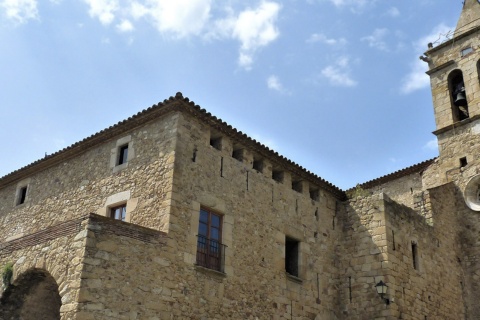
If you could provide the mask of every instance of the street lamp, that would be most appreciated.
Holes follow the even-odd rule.
[[[388,298],[384,298],[384,294],[385,296],[387,294],[388,286],[382,281],[384,280],[380,280],[375,286],[376,289],[378,294],[379,294],[381,298],[385,301],[386,305],[389,305],[390,301]]]

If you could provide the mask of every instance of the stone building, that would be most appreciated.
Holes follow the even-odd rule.
[[[480,175],[480,48],[480,3],[476,0],[466,0],[454,36],[436,47],[430,45],[422,59],[428,62],[440,156],[364,184],[345,192],[233,128],[178,94],[84,140],[0,178],[0,265],[4,282],[0,291],[0,319],[210,319],[413,319],[480,319],[480,261]],[[383,283],[388,289],[385,294],[376,293]]]

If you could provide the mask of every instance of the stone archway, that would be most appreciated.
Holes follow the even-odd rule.
[[[60,319],[60,315],[61,299],[59,293],[58,286],[54,278],[46,270],[40,269],[30,269],[18,277],[16,281],[4,292],[0,300],[0,314],[6,319],[16,319],[31,320],[44,319],[55,320]]]

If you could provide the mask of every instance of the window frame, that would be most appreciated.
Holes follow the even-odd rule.
[[[120,220],[118,221],[126,222],[127,214],[127,205],[126,203],[122,203],[124,204],[117,205],[114,207],[110,207],[109,210],[109,217],[115,220]],[[118,209],[123,209],[123,211],[120,217],[118,219],[116,214]]]
[[[196,257],[196,265],[202,267],[224,273],[225,257],[225,246],[222,242],[223,234],[223,227],[224,215],[214,210],[202,206],[199,213],[197,234]],[[207,213],[207,218],[205,222],[202,217],[202,213]],[[213,223],[212,217],[218,218],[217,223]],[[216,235],[212,235],[212,231],[216,230]],[[205,229],[205,232],[201,229]]]

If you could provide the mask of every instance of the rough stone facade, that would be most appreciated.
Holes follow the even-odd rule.
[[[179,94],[83,141],[0,178],[0,266],[6,276],[9,263],[13,264],[13,275],[0,288],[0,319],[199,319],[289,319],[293,320],[388,319],[480,319],[480,220],[477,212],[465,203],[465,189],[479,190],[475,180],[480,170],[480,107],[479,62],[480,4],[475,0],[466,0],[453,40],[428,49],[423,59],[429,63],[437,135],[440,152],[439,157],[360,185],[356,189],[345,192],[234,129]],[[456,106],[456,86],[464,83],[467,106]],[[380,296],[375,289],[382,282],[388,286],[387,294]],[[467,201],[480,202],[478,195]]]

